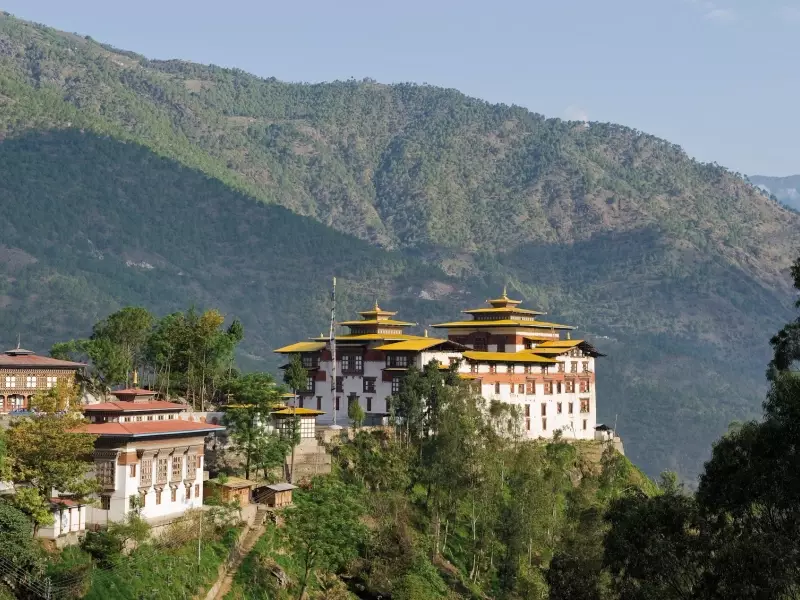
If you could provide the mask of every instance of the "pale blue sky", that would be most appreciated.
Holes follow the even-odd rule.
[[[784,175],[800,173],[800,121],[796,117],[800,91],[800,0],[493,0],[407,0],[400,2],[353,0],[299,0],[280,2],[249,0],[139,0],[125,3],[106,0],[0,0],[0,8],[20,17],[81,34],[156,58],[178,58],[237,67],[264,77],[307,82],[369,77],[385,82],[415,81],[450,87],[490,101],[521,105],[548,116],[619,122],[680,143],[691,155],[749,174]]]

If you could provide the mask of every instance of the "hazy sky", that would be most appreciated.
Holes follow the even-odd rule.
[[[800,96],[800,0],[483,0],[407,0],[400,2],[353,0],[292,0],[278,3],[266,0],[141,0],[123,3],[106,0],[0,0],[0,8],[20,17],[81,34],[156,58],[178,58],[239,68],[260,75],[298,82],[370,77],[383,82],[416,81],[454,88],[489,101],[521,105],[548,116],[619,122],[669,139],[703,161],[714,161],[747,174],[787,175],[800,172],[800,120],[794,118]]]

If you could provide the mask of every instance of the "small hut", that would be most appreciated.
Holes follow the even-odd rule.
[[[298,487],[288,483],[278,483],[265,486],[264,491],[260,498],[263,503],[272,508],[281,508],[292,504],[292,491]]]
[[[236,477],[230,477],[222,481],[218,478],[208,480],[204,486],[203,490],[204,500],[214,495],[219,491],[221,501],[227,503],[232,502],[238,499],[239,505],[243,507],[250,504],[250,490],[257,484],[247,479]]]

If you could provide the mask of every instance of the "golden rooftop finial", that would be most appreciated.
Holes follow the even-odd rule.
[[[502,296],[504,297],[502,298],[507,298],[507,285],[504,285],[503,292]]]
[[[428,338],[428,331],[426,328],[424,331],[424,337]]]
[[[378,303],[378,301],[376,297],[375,300],[373,310],[378,311],[380,310]]]

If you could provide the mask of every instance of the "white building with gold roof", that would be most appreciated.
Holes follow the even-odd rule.
[[[530,438],[550,438],[559,430],[564,438],[594,439],[597,420],[595,378],[595,358],[602,356],[593,346],[583,340],[570,338],[572,326],[538,320],[541,312],[518,307],[521,301],[509,299],[504,289],[502,297],[486,301],[489,306],[464,311],[471,319],[433,325],[447,330],[449,340],[470,349],[462,353],[461,373],[466,377],[474,379],[484,398],[517,405],[523,417],[523,432]]]
[[[336,387],[331,387],[332,357],[330,339],[326,336],[280,348],[275,351],[285,355],[299,354],[309,374],[307,386],[299,395],[300,406],[323,411],[318,423],[347,425],[348,403],[359,402],[366,415],[365,425],[384,422],[389,413],[389,398],[400,390],[405,373],[412,364],[420,369],[433,360],[444,366],[458,361],[462,377],[472,380],[484,398],[518,405],[524,436],[531,438],[551,438],[557,430],[566,438],[594,439],[596,422],[595,359],[602,355],[584,340],[570,340],[571,326],[537,320],[544,313],[519,307],[520,301],[510,299],[504,291],[502,297],[488,301],[488,306],[464,311],[471,319],[433,325],[447,331],[447,338],[435,338],[404,333],[413,323],[395,320],[396,313],[382,310],[376,303],[372,310],[360,312],[361,319],[339,323],[349,329],[348,333],[336,336]]]
[[[366,416],[365,424],[381,424],[389,414],[388,398],[399,391],[402,379],[408,368],[413,365],[420,369],[430,361],[436,360],[444,366],[461,359],[461,353],[468,348],[446,339],[437,339],[403,333],[406,329],[417,324],[393,319],[397,313],[383,310],[376,303],[372,309],[360,312],[361,319],[338,323],[348,329],[348,333],[336,336],[336,385],[331,386],[332,354],[330,340],[327,336],[279,348],[275,352],[288,355],[299,354],[309,374],[306,390],[299,390],[299,406],[324,412],[317,418],[320,424],[348,424],[348,405],[353,402],[359,402]]]

